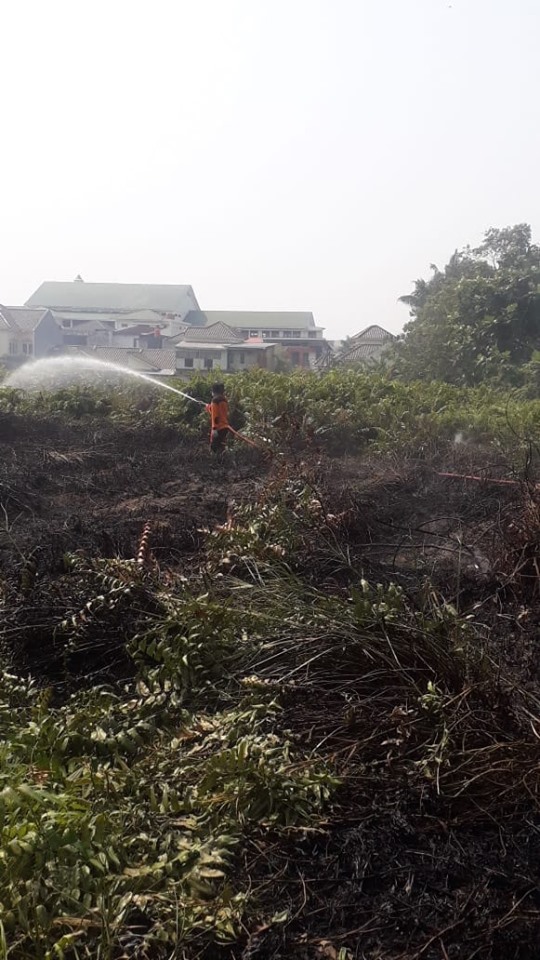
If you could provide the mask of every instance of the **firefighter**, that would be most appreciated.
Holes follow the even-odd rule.
[[[228,402],[225,396],[224,387],[223,383],[215,383],[212,387],[212,398],[210,403],[206,407],[206,411],[210,414],[211,420],[210,448],[214,454],[223,452],[226,446],[227,439],[229,432],[229,415]]]

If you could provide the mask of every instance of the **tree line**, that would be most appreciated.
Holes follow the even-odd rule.
[[[531,227],[527,224],[519,224],[508,228],[487,230],[479,247],[456,250],[442,270],[432,263],[430,278],[417,280],[411,293],[399,299],[409,307],[410,319],[397,343],[392,360],[393,374],[408,380],[437,380],[463,386],[475,386],[483,382],[519,387],[540,385],[540,247],[532,241]]]

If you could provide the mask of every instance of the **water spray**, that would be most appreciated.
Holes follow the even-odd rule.
[[[87,356],[80,357],[64,356],[43,358],[26,364],[9,375],[5,381],[4,385],[15,389],[36,390],[45,388],[61,381],[68,383],[72,382],[74,375],[81,376],[86,372],[126,376],[130,376],[148,383],[155,387],[166,390],[206,408],[206,402],[164,382],[159,381],[148,375],[114,363]],[[228,429],[233,435],[247,444],[267,454],[269,453],[268,449],[244,436],[229,426]]]
[[[45,358],[27,364],[10,374],[6,379],[4,385],[12,388],[26,390],[39,389],[48,386],[44,382],[49,374],[57,381],[71,382],[74,374],[81,377],[85,371],[107,374],[127,375],[146,382],[158,388],[167,390],[205,407],[205,403],[170,385],[138,371],[110,362],[91,357],[60,356]]]

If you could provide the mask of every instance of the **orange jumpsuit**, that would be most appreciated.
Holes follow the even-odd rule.
[[[211,403],[206,406],[206,411],[210,414],[211,420],[211,426],[210,445],[213,452],[217,452],[224,449],[229,431],[228,410],[228,402],[224,396],[217,396],[212,399]]]

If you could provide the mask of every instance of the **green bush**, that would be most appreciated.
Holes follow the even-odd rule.
[[[537,440],[540,429],[540,399],[528,398],[525,391],[511,393],[486,386],[467,388],[438,383],[403,383],[383,374],[336,369],[320,376],[310,372],[274,373],[258,370],[224,377],[230,404],[232,425],[249,436],[266,438],[277,448],[318,446],[332,453],[356,453],[368,449],[374,452],[396,451],[421,457],[453,443],[457,433],[472,442],[494,442],[516,448]],[[202,406],[162,388],[128,383],[120,389],[77,387],[39,394],[28,394],[0,387],[0,413],[14,414],[41,421],[48,419],[94,423],[110,420],[132,426],[155,424],[174,427],[185,441],[205,438],[208,431],[208,415]],[[173,380],[167,384],[206,402],[210,396],[212,378],[199,376],[187,382]]]

